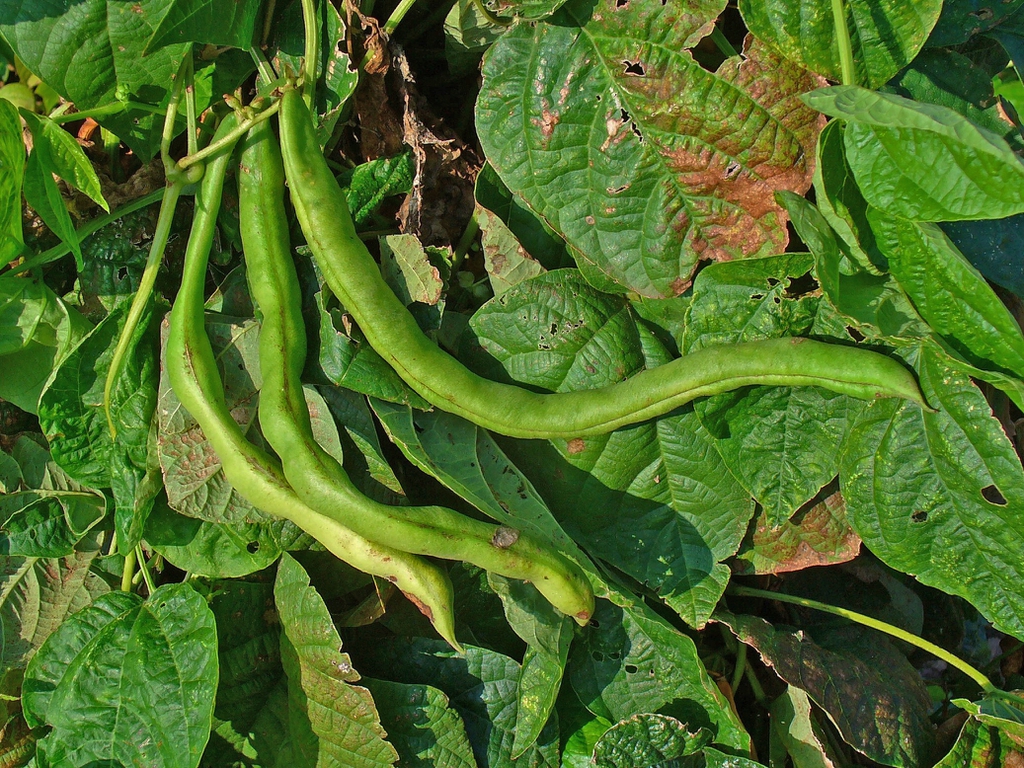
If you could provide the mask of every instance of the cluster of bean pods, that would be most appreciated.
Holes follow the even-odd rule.
[[[383,280],[376,262],[357,235],[342,192],[321,153],[310,115],[298,89],[287,89],[281,97],[278,139],[269,120],[257,123],[244,139],[238,171],[241,231],[251,293],[262,314],[260,356],[264,382],[258,415],[264,436],[281,461],[249,442],[231,416],[204,323],[203,306],[205,275],[224,183],[235,147],[226,147],[209,161],[197,198],[181,287],[171,315],[165,362],[173,391],[206,434],[233,486],[258,509],[295,522],[341,559],[363,571],[393,582],[430,618],[440,635],[456,648],[451,585],[444,570],[423,556],[469,562],[496,574],[532,582],[554,607],[585,625],[594,611],[594,594],[582,568],[546,543],[510,527],[484,523],[440,506],[391,507],[369,499],[356,488],[340,464],[315,441],[300,379],[305,361],[306,341],[284,203],[285,181],[302,231],[327,283],[359,325],[373,347],[413,389],[433,405],[501,434],[526,438],[574,438],[596,435],[663,415],[693,399],[753,384],[794,386],[815,385],[862,398],[901,397],[923,402],[913,374],[893,359],[866,350],[799,339],[777,339],[706,349],[601,389],[561,394],[540,394],[478,377],[431,342]],[[238,122],[231,116],[220,125],[218,136],[229,136]]]

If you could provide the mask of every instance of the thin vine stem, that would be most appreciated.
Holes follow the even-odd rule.
[[[301,0],[301,5],[304,25],[305,41],[303,68],[303,99],[312,114],[314,111],[314,100],[317,77],[317,66],[320,50],[319,29],[316,5],[316,0]]]
[[[383,26],[382,31],[385,35],[390,36],[395,30],[415,3],[417,0],[400,0],[400,1]]]
[[[197,108],[194,81],[194,65],[190,52],[185,58],[188,63],[184,93],[186,107],[187,149],[188,154],[194,154],[198,148],[197,143],[198,139],[196,130],[197,122]]]
[[[149,595],[153,594],[156,588],[143,553],[141,544],[135,547],[135,551],[137,562]]]
[[[172,90],[162,130],[160,146],[160,155],[166,169],[174,166],[170,154],[170,145],[174,135],[174,128],[184,87],[190,71],[191,59],[191,51],[188,51],[182,61],[173,83]]]
[[[473,0],[473,2],[478,11],[491,23],[500,26],[510,26],[513,22],[510,20],[501,18],[492,12],[486,5],[484,0]]]
[[[840,57],[840,62],[842,81],[844,85],[856,85],[856,78],[852,50],[852,45],[848,26],[846,20],[845,6],[843,0],[832,0],[831,4],[835,30]]]
[[[734,694],[738,688],[743,678],[744,672],[746,668],[746,663],[748,646],[744,643],[740,642],[738,646],[736,661],[733,674],[731,678],[730,684]]]
[[[736,57],[738,53],[734,47],[726,37],[717,24],[712,30],[710,37],[722,54],[728,58]]]
[[[239,123],[237,127],[217,140],[194,153],[185,157],[178,161],[177,167],[183,170],[217,153],[226,147],[232,145],[235,141],[248,132],[250,128],[276,114],[280,107],[280,102],[276,101],[268,107],[250,118]]]
[[[942,648],[905,630],[872,617],[843,608],[809,599],[776,592],[734,585],[730,585],[726,593],[738,596],[757,597],[806,607],[839,616],[882,632],[924,650],[962,672],[979,685],[986,694],[1006,693],[999,690],[986,675],[958,657]]]
[[[112,358],[104,386],[103,405],[111,437],[116,439],[117,432],[110,408],[113,388],[123,366],[124,360],[133,339],[135,329],[149,303],[155,282],[169,237],[174,214],[179,196],[185,185],[183,178],[165,187],[156,228],[148,257],[138,289],[135,294],[122,332]]]
[[[101,118],[116,115],[131,109],[135,109],[156,114],[165,114],[161,107],[140,102],[129,101],[127,102],[118,102],[90,109],[86,109],[70,113],[65,111],[50,115],[49,119],[58,125],[93,118]],[[61,105],[65,107],[69,105]]]
[[[271,84],[277,77],[272,66],[260,48],[250,47],[250,54],[256,66],[263,84]]]

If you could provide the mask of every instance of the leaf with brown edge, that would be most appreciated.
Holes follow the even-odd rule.
[[[818,86],[821,80],[774,54],[750,37],[742,55],[729,59],[714,73],[696,63],[688,49],[709,33],[725,2],[709,0],[687,4],[572,0],[548,22],[516,26],[494,44],[485,58],[483,86],[477,104],[477,124],[482,147],[505,184],[569,243],[577,259],[627,289],[648,297],[670,297],[686,291],[699,260],[763,256],[785,249],[787,216],[773,198],[778,189],[804,194],[811,183],[815,140],[825,122],[800,102],[799,95]]]
[[[805,631],[771,624],[756,616],[736,615],[719,608],[711,618],[727,625],[740,640],[758,651],[763,661],[788,683],[805,691],[812,700],[826,712],[849,745],[876,762],[900,768],[915,768],[928,764],[935,739],[934,729],[929,718],[931,700],[918,673],[887,638],[863,627],[847,626],[830,630],[816,630],[814,639]]]
[[[846,521],[845,513],[846,503],[838,490],[824,499],[807,505],[796,513],[792,519],[773,529],[769,526],[764,509],[759,509],[732,565],[733,573],[738,575],[763,574],[775,574],[801,570],[809,567],[842,563],[852,560],[860,551],[861,541]]]

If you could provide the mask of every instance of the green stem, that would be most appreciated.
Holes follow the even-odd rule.
[[[174,135],[174,127],[184,86],[189,79],[187,75],[191,64],[191,48],[186,54],[182,61],[173,83],[172,90],[163,126],[160,147],[160,155],[166,169],[173,168],[173,163],[170,154],[170,144]]]
[[[401,0],[383,26],[382,31],[385,35],[390,36],[394,31],[414,4],[416,0]]]
[[[129,102],[117,102],[90,109],[82,110],[71,113],[64,112],[59,114],[51,115],[49,119],[56,124],[63,124],[91,118],[96,119],[107,117],[119,114],[130,109],[135,109],[156,114],[163,114],[164,110],[160,107],[140,102],[129,101]]]
[[[120,590],[124,592],[132,592],[132,581],[134,573],[136,561],[136,550],[134,549],[126,555],[123,567]]]
[[[730,585],[726,593],[739,596],[756,597],[802,606],[839,616],[882,632],[924,650],[957,669],[976,682],[986,694],[1002,693],[986,675],[948,651],[907,631],[877,619],[847,609],[813,600],[781,593],[740,586]]]
[[[104,388],[103,405],[111,437],[116,438],[117,434],[110,408],[112,391],[122,367],[137,326],[150,301],[153,289],[169,236],[177,201],[186,181],[183,179],[169,185],[165,188],[155,233],[139,287],[136,292],[108,370]]]
[[[252,127],[276,114],[280,107],[280,102],[276,100],[273,104],[251,118],[240,122],[237,127],[200,150],[179,160],[177,164],[178,168],[183,170],[217,153],[224,148],[233,144]]]
[[[194,82],[193,60],[190,51],[185,59],[188,63],[186,75],[185,95],[187,138],[187,149],[189,155],[197,152],[197,135],[196,131],[197,119],[197,109]]]
[[[765,704],[765,693],[752,667],[748,665],[744,667],[744,674],[749,684],[757,702],[761,704]]]
[[[272,83],[277,77],[271,64],[261,50],[255,47],[250,47],[250,54],[257,67],[263,86]]]
[[[730,684],[734,694],[741,682],[746,666],[746,662],[748,646],[741,641],[738,648],[734,672],[731,679]]]
[[[96,217],[79,228],[76,233],[80,242],[116,220],[159,201],[164,195],[164,189],[159,189],[122,206],[109,213]],[[23,272],[33,270],[63,257],[71,251],[70,245],[64,242],[30,258],[21,264],[4,269],[0,269],[0,273],[7,271]]]
[[[310,112],[315,114],[315,102],[314,98],[317,79],[317,65],[319,57],[320,48],[318,19],[316,5],[316,0],[301,0],[301,5],[304,25],[305,41],[303,68],[303,94],[304,100]]]
[[[262,34],[260,39],[261,45],[265,45],[269,38],[273,23],[273,18],[276,8],[276,0],[269,0],[266,5],[264,14]]]
[[[721,53],[728,58],[735,57],[738,53],[718,26],[716,24],[711,33],[711,38],[718,48]]]
[[[453,271],[459,267],[466,256],[473,241],[479,232],[480,228],[475,213],[470,219],[466,226],[462,235],[454,250],[452,268]]]
[[[141,545],[137,545],[134,550],[139,567],[149,595],[153,594],[156,588],[142,550]]]
[[[836,37],[839,50],[842,81],[844,85],[855,85],[856,81],[851,40],[846,20],[845,6],[842,0],[832,0],[831,3]]]

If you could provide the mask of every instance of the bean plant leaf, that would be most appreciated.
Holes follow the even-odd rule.
[[[25,200],[35,210],[46,225],[64,242],[70,247],[75,257],[77,267],[81,270],[83,259],[79,238],[63,197],[53,177],[55,169],[49,157],[46,145],[43,144],[29,155],[25,168],[24,185]]]
[[[217,768],[254,756],[263,764],[273,764],[285,740],[281,734],[287,732],[287,705],[286,684],[281,660],[279,636],[281,631],[274,609],[273,584],[263,574],[244,580],[212,581],[210,607],[216,619],[218,638],[218,660],[220,671],[211,739],[203,755],[202,766]]]
[[[837,564],[851,560],[860,553],[861,542],[846,520],[846,504],[841,494],[837,492],[816,503],[810,503],[790,520],[777,528],[770,528],[765,511],[759,510],[732,564],[734,573],[738,575],[784,573],[821,565]]]
[[[411,151],[393,157],[379,158],[359,165],[339,175],[338,180],[344,189],[347,203],[357,226],[363,226],[371,222],[382,202],[390,196],[409,194],[413,187],[414,161]]]
[[[548,449],[536,444],[508,444],[512,459],[540,491],[572,537],[593,553],[652,587],[691,625],[702,626],[728,582],[728,570],[721,562],[736,552],[753,510],[749,495],[725,469],[711,438],[689,407],[678,415],[594,438],[552,441]],[[561,392],[598,387],[670,360],[666,349],[634,316],[627,301],[591,289],[575,271],[556,270],[520,284],[482,308],[471,320],[472,336],[465,341],[470,363],[490,377],[510,378],[527,385]]]
[[[1018,554],[1024,531],[1019,511],[1024,503],[1024,471],[1011,443],[981,393],[966,374],[930,344],[919,343],[902,350],[902,355],[914,367],[926,399],[940,410],[929,414],[916,406],[878,401],[867,407],[852,428],[842,459],[841,482],[851,525],[871,551],[890,566],[916,576],[919,581],[970,601],[998,628],[1012,634],[1024,634],[1024,603],[1018,586],[1024,574]]]
[[[95,170],[82,148],[72,135],[60,125],[52,120],[40,117],[28,111],[22,111],[21,114],[31,131],[33,140],[33,152],[40,151],[45,155],[44,165],[63,180],[89,197],[109,213],[109,207],[103,196],[99,180]]]
[[[1024,378],[1024,337],[1017,322],[985,280],[953,245],[939,227],[933,224],[918,224],[869,211],[869,221],[873,227],[880,250],[887,255],[890,271],[910,298],[917,310],[934,331],[966,357],[984,367],[994,366]]]
[[[593,765],[597,768],[655,768],[662,765],[677,765],[683,763],[682,758],[699,752],[710,740],[711,734],[703,728],[691,733],[687,725],[672,717],[656,714],[638,714],[616,724],[606,731],[596,743],[593,754]]]
[[[422,638],[389,638],[360,653],[360,658],[369,673],[401,683],[435,686],[447,695],[450,705],[461,715],[478,764],[496,768],[558,768],[558,721],[551,721],[536,743],[517,759],[511,757],[517,719],[516,683],[520,675],[520,665],[512,659],[489,649],[467,644],[462,656],[441,641]]]
[[[874,92],[852,86],[835,86],[804,95],[805,102],[826,114],[849,121],[843,133],[847,161],[867,202],[893,215],[924,222],[998,218],[1024,212],[1024,166],[1002,138],[978,126],[948,107],[911,101],[892,94]],[[945,169],[940,175],[934,172],[936,166]]]
[[[21,122],[17,108],[5,100],[0,100],[0,131],[0,189],[6,190],[0,208],[0,250],[4,263],[15,258],[16,250],[22,243],[21,206],[22,179],[26,158],[25,148],[22,137]]]
[[[716,743],[738,750],[749,748],[749,737],[737,717],[705,670],[692,639],[677,630],[640,602],[619,607],[606,601],[598,601],[594,622],[585,629],[570,658],[568,677],[574,691],[589,711],[615,723],[637,713],[660,712],[677,718],[691,727],[710,729]]]
[[[644,296],[671,297],[687,289],[698,260],[740,258],[776,252],[786,245],[785,215],[771,196],[780,188],[803,194],[810,184],[813,145],[823,121],[801,106],[798,96],[821,82],[750,40],[742,57],[729,58],[715,74],[704,70],[687,50],[709,33],[725,2],[705,0],[687,7],[631,2],[573,0],[548,22],[513,27],[486,53],[483,69],[484,81],[475,109],[482,147],[503,181],[576,250],[573,254],[613,281]]]
[[[292,557],[284,555],[279,566],[273,594],[283,628],[280,638],[282,660],[288,679],[290,723],[297,753],[301,755],[303,765],[331,763],[359,768],[373,768],[395,764],[399,756],[387,741],[370,693],[364,688],[355,684],[360,678],[347,654],[341,651],[341,641],[322,598],[310,584],[308,575]]]
[[[856,83],[871,88],[879,88],[914,59],[923,46],[938,19],[943,6],[942,0],[919,0],[911,4],[896,0],[847,0],[843,6],[852,49]],[[836,81],[842,80],[838,39],[831,0],[740,0],[739,9],[750,32],[777,50],[785,57],[824,77]]]
[[[448,697],[439,689],[425,684],[408,684],[364,678],[363,682],[372,694],[390,741],[398,751],[401,765],[411,768],[478,768],[461,716],[450,705]]]
[[[513,630],[527,645],[522,664],[518,687],[517,722],[511,756],[517,758],[536,742],[554,710],[574,633],[572,620],[552,607],[532,585],[490,574],[487,579],[501,599],[506,618]]]
[[[199,43],[247,49],[252,43],[255,23],[260,7],[258,0],[159,0],[149,0],[144,7],[151,16],[154,29],[145,44],[146,56],[163,46],[184,43]]]
[[[99,576],[90,571],[90,566],[97,555],[97,549],[84,550],[59,559],[48,559],[0,556],[0,669],[19,669],[24,667],[47,638],[71,615],[86,607],[96,598],[110,590],[107,585]]]
[[[99,763],[144,764],[169,768],[196,766],[209,736],[218,673],[216,632],[213,615],[203,598],[188,584],[172,584],[159,587],[147,601],[127,592],[110,592],[64,622],[47,640],[29,663],[23,686],[23,707],[30,725],[48,724],[53,728],[37,746],[49,765],[81,766]]]
[[[156,407],[158,374],[157,329],[148,310],[135,330],[120,374],[114,383],[110,399],[110,417],[118,433],[112,437],[103,404],[106,376],[128,312],[126,300],[92,331],[57,368],[40,399],[39,417],[42,428],[51,441],[53,458],[73,479],[89,487],[111,487],[115,503],[115,523],[120,551],[124,554],[140,542],[146,518],[161,487],[156,462],[151,457],[151,425]]]
[[[956,742],[950,751],[936,764],[935,768],[989,767],[998,768],[1008,767],[1024,760],[1024,748],[1007,734],[995,727],[971,718],[964,723]]]
[[[929,47],[939,47],[954,46],[968,41],[972,36],[985,33],[997,28],[1018,14],[1024,3],[1020,0],[1009,0],[1009,2],[991,3],[980,0],[946,0],[943,5],[943,11],[928,41]]]
[[[474,216],[481,230],[481,245],[484,255],[484,262],[492,290],[497,297],[522,280],[537,276],[545,271],[544,267],[525,250],[505,223],[495,214],[479,206]]]
[[[870,758],[885,765],[909,768],[927,763],[934,741],[933,727],[929,720],[930,700],[917,672],[892,644],[881,635],[854,626],[828,632],[817,643],[807,632],[774,626],[757,617],[735,615],[720,609],[714,617],[728,626],[740,640],[754,647],[765,661],[784,681],[801,689],[826,712],[849,744]]]
[[[152,3],[137,3],[132,0],[93,0],[67,5],[59,3],[39,4],[22,0],[4,0],[0,5],[0,32],[26,66],[47,84],[82,110],[124,102],[132,97],[149,105],[165,107],[173,79],[184,56],[192,44],[167,46],[144,57],[147,42],[152,37],[157,22]],[[127,109],[99,120],[122,139],[147,162],[158,148],[163,116],[144,109]]]
[[[304,548],[311,539],[289,521],[273,520],[258,523],[241,521],[220,523],[197,519],[176,513],[159,500],[154,506],[145,528],[145,541],[169,562],[183,571],[211,578],[236,578],[262,570],[275,562],[284,551]]]
[[[779,740],[797,768],[834,768],[837,761],[831,756],[827,738],[816,721],[811,702],[805,691],[792,685],[787,685],[786,690],[771,703],[770,711],[773,733]]]

